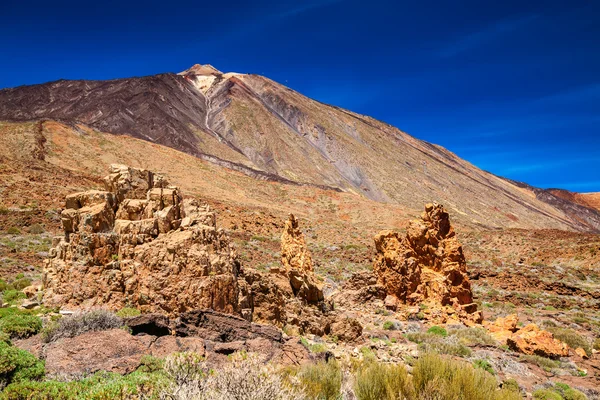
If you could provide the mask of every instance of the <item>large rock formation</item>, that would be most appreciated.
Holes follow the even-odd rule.
[[[216,215],[206,206],[202,206],[194,199],[183,199],[178,187],[170,186],[163,176],[148,171],[112,164],[110,173],[105,179],[105,191],[92,190],[67,196],[62,221],[65,235],[56,239],[44,268],[44,301],[46,305],[78,309],[101,307],[116,310],[127,306],[136,308],[145,313],[158,313],[174,315],[199,309],[208,309],[240,316],[248,320],[283,326],[295,326],[300,333],[329,334],[332,323],[343,316],[330,312],[324,300],[322,286],[313,271],[312,260],[296,219],[290,216],[282,236],[282,266],[265,273],[250,269],[243,270],[226,234],[216,227]],[[363,329],[354,324],[351,331],[360,335]]]
[[[169,185],[165,178],[149,171],[112,164],[110,174],[105,179],[105,191],[90,191],[67,196],[65,210],[61,213],[65,235],[56,241],[45,264],[43,280],[45,291],[44,302],[49,305],[82,308],[97,306],[114,309],[131,306],[146,312],[156,311],[170,314],[200,308],[207,308],[229,313],[238,313],[238,277],[240,265],[225,233],[216,228],[216,215],[193,199],[182,199],[179,189]]]
[[[435,312],[436,318],[446,315],[449,319],[454,315],[464,321],[481,322],[481,313],[476,311],[476,306],[473,302],[471,288],[466,269],[466,263],[461,246],[450,223],[448,214],[440,204],[427,204],[421,220],[411,221],[405,235],[391,231],[380,232],[374,239],[377,253],[374,259],[374,271],[379,282],[387,291],[386,305],[391,308],[396,308],[400,304],[417,305],[422,303],[441,308],[442,313]]]

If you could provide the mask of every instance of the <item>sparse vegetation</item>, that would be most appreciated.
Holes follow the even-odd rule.
[[[66,337],[74,337],[89,331],[99,331],[119,328],[123,326],[123,322],[121,318],[110,312],[103,310],[97,310],[86,313],[64,317],[44,328],[43,335],[43,340],[47,343]]]
[[[393,400],[414,397],[414,391],[411,380],[404,366],[400,365],[385,364],[373,361],[368,361],[359,366],[355,374],[354,390],[357,400],[371,400],[388,399]]]
[[[6,231],[7,234],[13,235],[17,235],[21,234],[21,232],[19,228],[12,226],[14,227],[9,227]]]
[[[571,329],[567,328],[550,328],[549,326],[548,330],[553,334],[555,338],[569,345],[571,348],[576,349],[580,347],[585,351],[589,357],[592,353],[592,348],[588,340],[575,331]]]
[[[446,337],[438,334],[424,333],[421,332],[417,333],[411,333],[406,335],[407,339],[416,343],[419,344],[419,349],[424,352],[437,352],[435,353],[454,355],[460,357],[466,357],[471,355],[471,350],[466,346],[460,343],[459,339],[453,336]]]
[[[120,310],[116,313],[116,316],[120,318],[128,318],[137,316],[141,315],[141,313],[138,309],[129,307],[125,307]]]
[[[299,380],[304,393],[308,399],[315,400],[335,400],[339,399],[342,381],[342,372],[338,363],[334,360],[327,362],[319,362],[315,364],[306,364],[300,368],[296,376]]]
[[[395,330],[395,324],[391,321],[385,321],[383,325],[383,329],[386,330]]]
[[[449,335],[448,334],[445,328],[437,326],[431,326],[427,331],[427,333],[441,336],[445,337]]]

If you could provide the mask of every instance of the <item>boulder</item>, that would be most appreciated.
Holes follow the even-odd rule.
[[[111,329],[113,330],[88,332],[73,338],[65,338],[49,344],[44,348],[46,371],[49,375],[71,376],[76,377],[92,374],[101,370],[115,372],[122,374],[133,372],[140,364],[141,357],[146,354],[150,343],[141,337],[136,337],[121,329]],[[152,338],[148,336],[146,340]]]
[[[529,355],[536,355],[553,359],[561,357],[565,357],[569,355],[569,349],[568,345],[554,338],[551,332],[541,330],[534,324],[529,324],[516,332],[507,339],[507,345],[513,350]]]
[[[336,336],[340,340],[346,342],[352,342],[361,337],[363,329],[361,324],[355,319],[350,317],[342,316],[337,319],[333,322],[331,326],[330,335]]]
[[[441,205],[436,203],[426,205],[420,221],[410,221],[406,234],[390,231],[383,231],[374,237],[376,252],[373,267],[378,283],[385,288],[387,294],[398,300],[389,299],[385,302],[391,307],[395,307],[399,304],[415,305],[426,303],[433,309],[438,308],[443,312],[434,314],[444,323],[444,306],[449,306],[455,310],[457,316],[466,323],[479,323],[482,319],[481,313],[474,310],[472,292],[467,273],[465,257],[449,220],[449,215]]]

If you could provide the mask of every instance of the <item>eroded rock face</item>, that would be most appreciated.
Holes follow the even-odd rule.
[[[401,304],[416,305],[424,302],[434,307],[449,307],[453,309],[453,314],[463,321],[481,322],[481,314],[473,305],[472,292],[466,269],[466,263],[461,246],[450,223],[448,214],[440,204],[427,204],[421,220],[411,221],[405,235],[391,231],[381,231],[374,239],[377,253],[374,259],[374,272],[380,285],[386,288],[388,296],[384,303],[392,309]]]
[[[87,309],[96,306],[112,309],[133,306],[144,312],[160,312],[170,314],[200,308],[207,308],[233,314],[239,313],[238,304],[239,287],[237,282],[240,265],[225,233],[216,228],[216,215],[206,206],[201,205],[194,199],[183,200],[177,187],[170,186],[164,177],[148,171],[112,164],[110,173],[105,179],[106,191],[89,191],[68,196],[62,218],[65,235],[56,241],[45,264],[43,280],[45,291],[44,301],[47,305]]]
[[[302,233],[299,227],[298,221],[293,214],[290,214],[281,237],[281,255],[282,269],[280,273],[288,277],[294,295],[310,304],[316,304],[323,300],[323,294],[322,285],[317,280],[313,270],[313,264],[311,256]]]

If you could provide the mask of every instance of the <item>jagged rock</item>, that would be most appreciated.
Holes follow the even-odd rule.
[[[303,235],[299,227],[298,221],[293,214],[290,214],[281,237],[281,253],[282,269],[280,273],[285,274],[288,278],[293,291],[294,295],[310,304],[316,304],[324,299],[323,295],[322,284],[318,282],[314,273],[312,259]]]
[[[468,322],[481,322],[482,318],[481,313],[474,310],[471,288],[466,269],[466,263],[461,246],[450,223],[448,214],[440,204],[427,204],[421,220],[410,222],[405,235],[391,231],[380,232],[374,239],[377,253],[374,259],[374,270],[379,284],[385,287],[387,294],[396,298],[397,302],[389,298],[387,302],[392,308],[397,304],[416,305],[422,303],[427,303],[434,307],[452,306],[461,320]],[[445,322],[443,316],[441,322]]]
[[[507,339],[507,344],[512,350],[531,355],[537,355],[549,358],[554,358],[565,357],[569,355],[569,346],[553,337],[552,333],[544,330],[540,330],[535,324],[529,324],[516,332]]]
[[[44,302],[48,305],[83,309],[98,306],[111,309],[133,306],[144,312],[160,312],[170,314],[200,308],[208,308],[238,315],[238,277],[240,265],[224,231],[217,229],[215,214],[206,206],[202,206],[194,199],[181,200],[181,194],[177,188],[169,185],[165,178],[150,171],[112,164],[109,175],[105,179],[106,191],[91,191],[68,196],[62,218],[65,236],[54,243],[44,267],[43,281],[45,290]],[[181,217],[187,219],[183,225]]]
[[[258,338],[263,338],[273,342],[281,343],[283,341],[281,332],[272,326],[251,323],[243,318],[216,312],[209,310],[194,310],[180,314],[179,318],[174,321],[174,333],[178,336],[195,336],[217,342],[228,342],[246,340]]]

